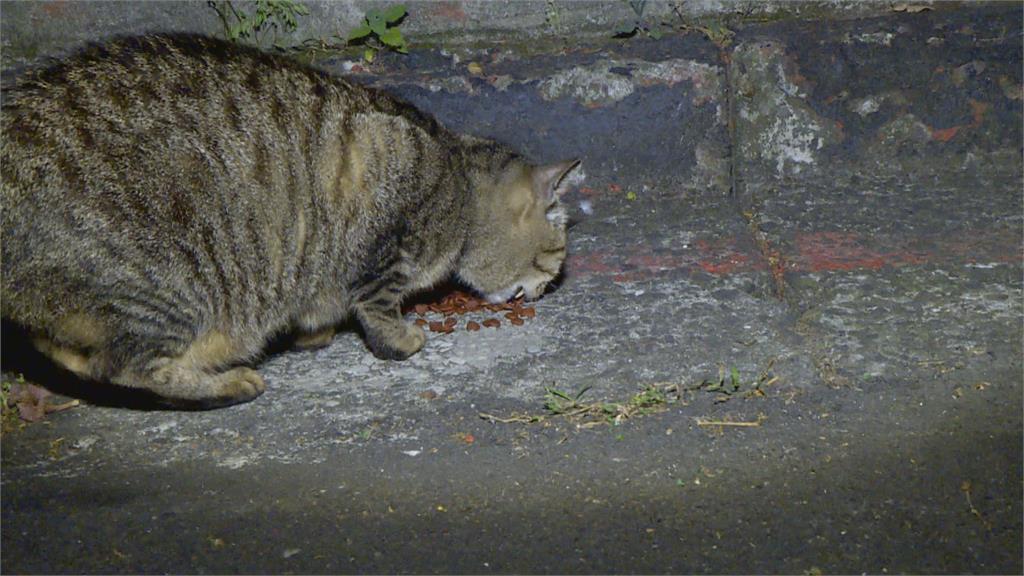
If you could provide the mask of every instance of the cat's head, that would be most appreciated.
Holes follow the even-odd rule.
[[[520,295],[532,300],[540,297],[550,282],[558,276],[566,255],[566,239],[567,213],[559,198],[568,188],[567,178],[581,163],[577,159],[547,165],[534,166],[515,158],[495,173],[476,178],[478,208],[473,230],[459,263],[458,276],[492,302],[503,302]]]

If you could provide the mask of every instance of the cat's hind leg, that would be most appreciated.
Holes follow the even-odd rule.
[[[213,408],[249,401],[263,393],[267,387],[257,371],[245,367],[221,368],[239,359],[240,347],[221,332],[210,331],[194,341],[180,353],[175,354],[169,350],[175,348],[164,343],[148,343],[143,339],[132,335],[110,333],[102,323],[79,314],[57,321],[48,334],[40,333],[32,336],[34,346],[58,365],[86,380],[108,381],[125,387],[146,389],[165,399],[171,405],[194,408]]]
[[[261,395],[267,388],[260,374],[248,367],[224,368],[245,356],[244,349],[223,332],[211,330],[198,337],[179,354],[170,354],[151,351],[137,357],[110,379],[112,383],[128,387],[146,389],[160,396],[173,406],[204,409],[222,407],[249,401]]]
[[[73,313],[62,316],[51,324],[48,330],[41,330],[31,335],[34,347],[57,364],[84,379],[96,379],[102,371],[102,360],[96,352],[104,347],[109,334],[106,324],[96,317],[85,313]]]
[[[93,379],[96,371],[94,365],[94,355],[88,351],[69,346],[63,345],[43,335],[37,335],[31,339],[36,349],[49,358],[55,363],[83,379]]]

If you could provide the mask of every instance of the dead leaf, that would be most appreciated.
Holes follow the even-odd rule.
[[[18,409],[19,417],[23,420],[30,422],[35,422],[40,420],[45,416],[46,412],[45,399],[52,394],[44,388],[32,384],[22,383],[12,384],[9,395],[9,402],[13,403]]]
[[[58,404],[48,404],[46,399],[54,395],[46,389],[33,384],[25,383],[15,383],[11,387],[8,397],[8,404],[16,406],[21,419],[28,422],[36,422],[44,418],[46,414],[66,410],[77,406],[81,403],[77,399]]]

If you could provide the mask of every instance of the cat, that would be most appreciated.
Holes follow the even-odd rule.
[[[208,37],[188,34],[153,34],[99,43],[27,75],[3,95],[0,155],[2,226],[0,265],[2,316],[27,329],[37,350],[83,379],[148,390],[175,407],[210,408],[250,401],[265,391],[264,379],[250,366],[275,334],[295,330],[299,347],[327,346],[338,323],[353,315],[362,327],[368,348],[381,359],[404,359],[420,350],[426,340],[422,328],[402,321],[402,298],[453,275],[495,303],[520,295],[536,300],[559,273],[566,254],[566,209],[559,200],[579,159],[534,166],[501,143],[448,131],[433,118],[398,99],[282,57]]]

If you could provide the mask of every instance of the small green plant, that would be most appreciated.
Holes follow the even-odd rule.
[[[554,415],[566,415],[585,408],[580,403],[580,399],[592,387],[586,386],[572,396],[566,393],[551,387],[545,388],[547,396],[544,408]]]
[[[21,385],[25,385],[24,375],[19,374],[14,381],[4,378],[0,381],[0,416],[2,416],[2,424],[0,424],[0,434],[8,432],[17,429],[21,423],[19,417],[17,407],[13,405],[11,397],[12,387],[16,384]]]
[[[727,372],[725,366],[719,366],[719,378],[715,381],[705,380],[696,388],[708,392],[718,392],[728,397],[739,391],[742,385],[740,375],[738,370],[735,366]]]
[[[719,394],[715,402],[725,402],[737,396],[748,398],[765,396],[764,388],[779,381],[779,376],[774,376],[771,369],[774,363],[774,358],[754,381],[742,381],[739,370],[735,367],[728,369],[723,365],[719,365],[719,374],[717,380],[704,380],[696,386],[689,388],[689,390],[711,392]]]
[[[250,39],[259,45],[262,33],[272,29],[274,36],[274,45],[281,48],[277,43],[278,33],[295,31],[298,24],[298,17],[309,14],[308,8],[295,0],[255,0],[246,3],[247,9],[229,0],[208,0],[207,4],[217,12],[223,24],[225,37],[232,41]]]
[[[365,46],[363,57],[368,62],[372,62],[380,50],[390,49],[403,54],[408,53],[408,46],[398,26],[408,13],[404,5],[398,4],[382,10],[372,9],[366,12],[363,23],[358,26],[347,34],[346,42],[350,44],[361,44]]]
[[[648,0],[625,0],[635,15],[634,19],[625,22],[615,29],[614,37],[619,38],[628,38],[643,34],[653,39],[657,40],[661,38],[663,34],[660,28],[647,22],[643,15]]]
[[[547,0],[545,12],[545,24],[554,30],[558,30],[561,25],[561,12],[556,4],[555,0]]]
[[[574,422],[580,429],[603,425],[618,426],[628,419],[660,412],[668,409],[673,405],[686,405],[684,394],[701,391],[715,393],[714,403],[724,402],[736,398],[750,398],[767,396],[763,389],[778,382],[780,378],[772,374],[773,358],[755,380],[744,380],[738,368],[719,365],[718,379],[705,379],[697,384],[689,386],[668,382],[649,384],[625,400],[592,402],[583,400],[584,395],[592,388],[587,385],[574,394],[552,387],[545,387],[544,413],[522,413],[503,416],[480,412],[480,417],[491,422],[532,424],[556,418]],[[755,423],[737,423],[705,422],[700,426],[760,426],[761,418]]]
[[[683,1],[673,1],[668,4],[679,20],[678,27],[684,31],[694,30],[701,33],[721,49],[727,48],[731,45],[735,32],[729,28],[725,21],[717,19],[700,22],[694,22],[685,13]],[[750,6],[742,12],[741,17],[749,20],[754,6]]]
[[[583,395],[591,389],[588,385],[574,395],[552,388],[546,388],[547,398],[544,407],[551,416],[579,417],[585,420],[584,426],[595,424],[600,422],[616,425],[629,418],[661,410],[672,401],[667,394],[676,390],[675,386],[669,390],[652,384],[623,402],[599,402],[585,403],[581,402]]]
[[[703,25],[698,25],[693,28],[705,35],[711,42],[724,49],[731,45],[735,33],[722,22],[717,20],[707,22]]]
[[[13,383],[4,378],[0,383],[0,408],[6,411],[8,407],[8,400]],[[19,381],[23,381],[23,376],[19,376]]]

